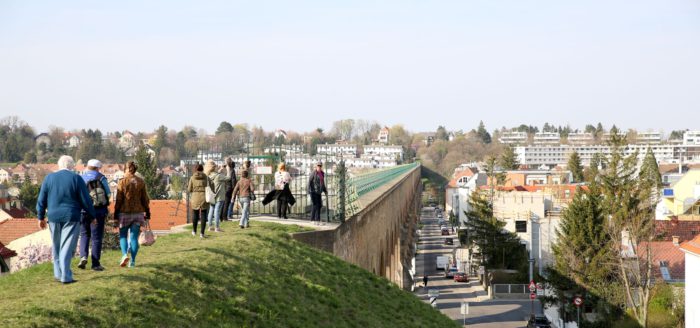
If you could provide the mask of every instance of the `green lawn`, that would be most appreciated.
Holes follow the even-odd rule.
[[[0,327],[458,327],[455,323],[412,295],[362,269],[344,262],[327,253],[321,252],[291,240],[287,233],[303,229],[299,227],[254,222],[252,229],[241,230],[228,223],[223,226],[224,232],[203,240],[184,233],[159,238],[154,246],[141,248],[136,268],[121,268],[117,265],[120,255],[112,250],[103,255],[104,273],[77,269],[74,262],[76,284],[63,285],[54,281],[50,262],[0,278]]]

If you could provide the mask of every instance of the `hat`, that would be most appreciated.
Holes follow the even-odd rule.
[[[101,168],[102,164],[99,160],[95,159],[91,159],[87,162],[87,166],[91,167],[100,168]]]
[[[320,162],[317,162],[316,166],[323,166],[323,162],[319,161]]]

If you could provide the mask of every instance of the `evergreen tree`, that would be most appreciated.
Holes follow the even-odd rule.
[[[168,128],[163,125],[162,125],[157,129],[156,134],[156,138],[153,145],[153,148],[156,154],[157,158],[160,154],[161,149],[166,145],[167,139],[167,129]]]
[[[519,164],[518,160],[517,155],[512,147],[506,146],[504,150],[499,159],[499,164],[503,170],[515,170],[519,168]]]
[[[653,206],[658,200],[658,192],[662,187],[662,180],[658,166],[658,164],[654,154],[650,147],[648,147],[647,152],[641,166],[639,173],[639,180],[645,193],[642,197],[642,199],[648,201],[648,206]]]
[[[444,126],[439,126],[436,131],[436,135],[435,136],[436,140],[443,140],[448,141],[449,139],[449,137],[447,131]]]
[[[584,182],[584,175],[580,157],[575,150],[570,156],[567,166],[567,168],[572,174],[574,182]]]
[[[143,145],[138,148],[134,160],[138,167],[138,171],[142,176],[146,185],[148,193],[150,199],[167,199],[167,193],[162,173],[157,172],[158,168],[156,159],[151,157]]]
[[[487,130],[485,128],[483,121],[480,121],[479,125],[476,132],[480,140],[485,144],[490,144],[492,140],[491,141],[491,136]]]
[[[234,127],[228,122],[226,121],[222,121],[217,129],[215,133],[217,135],[223,133],[230,133],[234,131]]]
[[[33,184],[30,177],[25,171],[24,182],[21,184],[19,197],[22,203],[22,206],[29,210],[32,216],[37,216],[36,207],[40,188],[39,184]]]
[[[620,309],[611,305],[620,303],[619,288],[610,288],[616,285],[616,277],[610,264],[613,260],[610,246],[610,236],[605,229],[606,219],[601,205],[602,197],[598,188],[594,186],[588,191],[579,188],[573,200],[563,212],[561,222],[556,232],[557,242],[552,247],[554,258],[554,266],[548,269],[548,281],[554,289],[565,316],[571,318],[576,310],[570,306],[565,306],[571,302],[565,295],[586,295],[585,302],[596,307],[598,314],[603,316],[603,321],[610,321],[611,317],[615,317],[620,314]]]

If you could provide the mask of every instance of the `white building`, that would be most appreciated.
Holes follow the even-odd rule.
[[[700,327],[700,235],[691,240],[683,243],[680,248],[685,254],[685,327]]]
[[[607,157],[611,152],[611,147],[606,145],[537,145],[533,146],[519,146],[514,149],[520,164],[532,167],[566,165],[571,154],[575,151],[580,155],[583,165],[588,166],[592,158],[597,154],[601,154]],[[622,150],[624,156],[628,156],[637,151],[640,159],[645,156],[648,147],[651,149],[659,163],[677,163],[681,161],[684,163],[689,163],[700,162],[700,145],[696,146],[686,146],[665,144],[653,145],[638,145],[632,144],[625,146]]]
[[[567,137],[567,142],[572,145],[585,145],[594,143],[595,140],[593,134],[589,133],[570,133]]]
[[[555,132],[539,132],[534,135],[534,144],[537,145],[555,145],[560,143],[560,137],[559,133]]]
[[[662,140],[662,134],[659,132],[651,131],[649,132],[639,132],[637,135],[636,139],[636,143],[639,144],[653,145],[660,144]]]
[[[399,145],[364,145],[363,148],[363,155],[365,156],[378,157],[378,159],[390,160],[391,159],[401,161],[404,159],[404,154],[403,147]]]
[[[80,144],[80,137],[77,135],[73,135],[68,138],[67,143],[69,148],[75,148],[79,146]]]
[[[390,129],[387,127],[385,127],[380,130],[377,141],[382,144],[388,144],[389,140]]]
[[[454,213],[461,223],[467,222],[466,212],[470,210],[469,205],[469,201],[472,194],[475,191],[481,186],[487,185],[487,176],[483,173],[478,173],[474,168],[468,168],[456,173],[445,189],[446,196],[445,199],[446,202],[445,207],[447,213]]]
[[[135,147],[136,141],[135,143],[136,137],[134,134],[129,131],[124,131],[119,139],[119,147],[122,149],[129,149]]]
[[[11,172],[6,169],[4,169],[0,168],[0,182],[10,181],[12,180],[12,176]]]
[[[499,137],[499,141],[504,144],[517,145],[523,145],[527,144],[528,140],[528,136],[527,132],[511,131],[503,131]]]
[[[317,154],[338,155],[348,155],[357,156],[358,152],[358,147],[354,144],[317,144]]]
[[[686,131],[683,136],[683,145],[700,145],[700,131]]]

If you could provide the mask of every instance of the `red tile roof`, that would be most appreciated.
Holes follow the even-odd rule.
[[[685,280],[685,257],[684,253],[679,246],[674,245],[672,241],[663,241],[661,242],[651,242],[651,247],[654,277],[657,279],[662,279],[660,268],[660,261],[666,261],[671,279],[678,280]],[[639,246],[638,257],[641,260],[645,258],[646,250],[646,243],[642,242]]]
[[[14,218],[16,219],[11,219],[0,222],[0,243],[7,244],[13,241],[36,232],[40,230],[38,226],[36,218]]]
[[[456,188],[457,186],[457,181],[461,178],[467,176],[465,177],[470,177],[475,175],[477,173],[471,168],[466,168],[466,169],[459,172],[455,173],[454,178],[449,182],[448,187],[449,188]]]
[[[682,243],[680,248],[685,251],[700,256],[700,234],[693,239],[686,242]]]
[[[4,259],[8,259],[17,255],[18,254],[14,251],[6,247],[0,242],[0,257],[2,257]]]
[[[150,200],[151,219],[150,222],[152,230],[170,230],[172,227],[186,224],[187,214],[186,202],[184,200],[180,201],[174,200]],[[110,206],[110,213],[114,213],[114,202]]]
[[[11,207],[10,209],[1,209],[13,218],[26,218],[30,211],[26,209],[22,208]]]
[[[681,241],[687,241],[692,239],[700,233],[700,221],[688,221],[673,219],[669,220],[655,220],[655,240],[660,241],[672,241],[672,236],[678,236]]]

